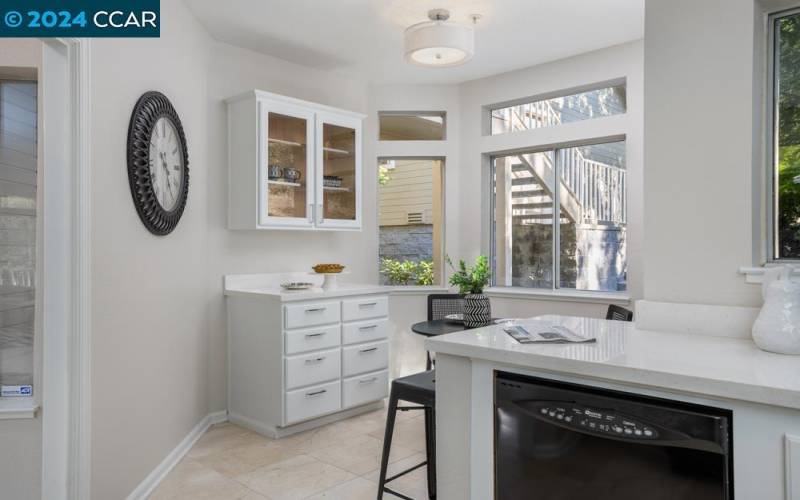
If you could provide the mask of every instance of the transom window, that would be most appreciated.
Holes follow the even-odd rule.
[[[771,239],[769,260],[800,260],[800,9],[771,16],[770,28],[771,32],[770,43],[772,67],[770,86],[772,120],[771,137],[768,141],[770,152],[770,182],[771,190],[770,219]]]
[[[509,106],[499,107],[491,110],[491,135],[495,135],[518,131],[554,126],[566,123],[625,113],[627,108],[626,99],[626,88],[624,84],[608,85],[593,89],[562,96],[535,100]]]

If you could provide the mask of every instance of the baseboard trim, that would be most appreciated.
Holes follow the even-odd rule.
[[[228,416],[229,421],[248,429],[274,439],[278,439],[315,428],[358,415],[383,408],[384,404],[383,399],[360,406],[337,412],[313,419],[305,421],[285,427],[277,427],[266,425],[247,417],[230,412]]]
[[[227,411],[221,411],[207,414],[189,433],[165,458],[137,487],[127,498],[127,500],[146,500],[166,476],[180,461],[211,425],[224,422],[228,420]]]

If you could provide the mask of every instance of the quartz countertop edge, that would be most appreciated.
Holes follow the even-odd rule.
[[[425,346],[429,351],[557,374],[584,377],[635,386],[712,398],[731,399],[800,410],[800,357],[769,353],[759,350],[750,339],[705,336],[690,334],[637,330],[634,324],[596,319],[559,316],[544,316],[536,318],[569,327],[577,332],[588,331],[599,338],[596,344],[547,345],[519,344],[504,332],[501,326],[490,326],[426,339]]]
[[[326,290],[319,287],[316,287],[305,290],[285,290],[278,286],[271,286],[251,288],[230,287],[225,289],[225,296],[241,296],[256,297],[260,296],[280,299],[285,302],[324,299],[340,297],[385,293],[389,293],[391,287],[375,285],[341,284],[338,288]]]

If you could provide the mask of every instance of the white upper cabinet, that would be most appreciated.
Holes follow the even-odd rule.
[[[228,99],[229,159],[229,202],[228,225],[230,229],[281,229],[356,230],[361,228],[362,170],[361,134],[364,115],[260,91],[253,91]]]

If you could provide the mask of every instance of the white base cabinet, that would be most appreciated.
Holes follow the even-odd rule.
[[[298,424],[319,419],[319,423],[328,423],[332,418],[322,419],[341,412],[344,417],[350,410],[381,401],[388,396],[389,345],[388,340],[388,297],[384,292],[376,293],[374,289],[363,292],[353,290],[352,295],[311,300],[286,301],[279,295],[240,294],[227,296],[228,317],[229,371],[228,406],[230,420],[275,437],[290,433],[293,426],[302,430]]]

